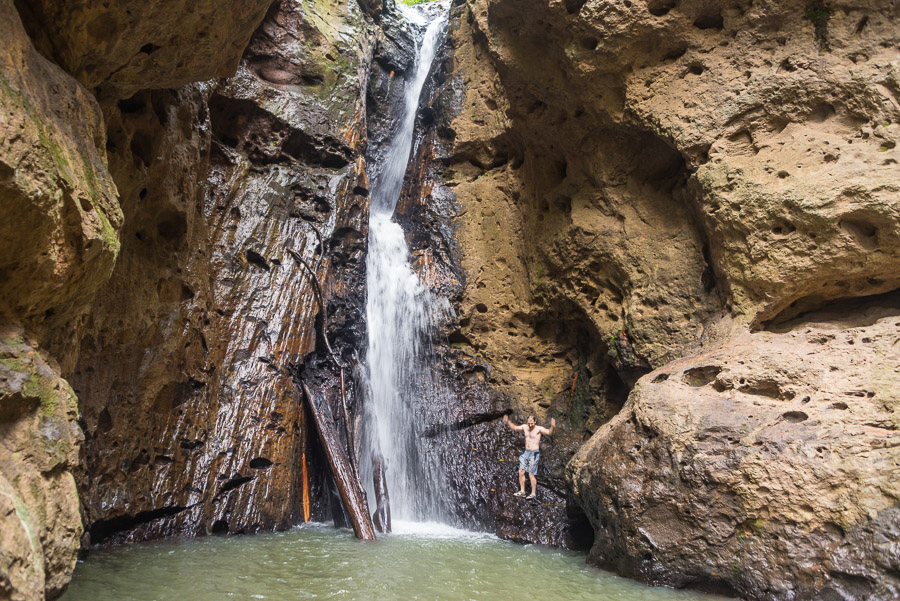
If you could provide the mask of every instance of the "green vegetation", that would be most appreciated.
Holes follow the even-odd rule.
[[[18,356],[14,349],[11,354],[0,358],[0,371],[24,374],[26,378],[22,390],[24,396],[40,400],[39,410],[41,415],[45,417],[51,417],[67,410],[68,406],[75,397],[74,393],[67,383],[46,376],[40,373],[40,368],[32,360]]]
[[[820,53],[825,53],[829,51],[828,35],[827,26],[831,16],[831,10],[823,0],[815,0],[805,8],[804,17],[814,25],[814,33],[816,41],[819,43],[819,49]]]
[[[574,375],[570,391],[571,397],[571,404],[566,416],[570,425],[580,428],[584,427],[587,420],[588,414],[593,402],[590,386],[590,375],[586,367],[586,359],[584,355],[579,353],[578,361]]]
[[[413,6],[427,3],[436,1],[438,0],[401,0],[402,2],[408,6]]]
[[[818,0],[807,6],[804,15],[806,19],[817,25],[826,23],[830,18],[831,12],[824,2]]]

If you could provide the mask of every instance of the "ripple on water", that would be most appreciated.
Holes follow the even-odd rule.
[[[562,601],[705,601],[722,598],[650,587],[585,566],[582,554],[506,542],[488,534],[467,532],[436,524],[413,524],[397,522],[395,533],[368,544],[355,540],[349,532],[318,525],[275,534],[174,540],[92,551],[87,559],[79,562],[70,588],[61,601],[219,601],[223,599],[268,599],[279,601],[322,599],[349,601],[393,601],[403,599],[430,601],[506,601],[510,599],[552,599]]]

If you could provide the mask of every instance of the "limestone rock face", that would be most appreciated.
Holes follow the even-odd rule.
[[[251,37],[273,0],[255,0],[248,2],[187,1],[173,4],[131,1],[111,3],[98,3],[85,0],[51,1],[17,2],[30,33],[43,53],[56,62],[90,89],[101,86],[115,97],[126,98],[143,89],[174,88],[196,81],[232,75]]]
[[[117,236],[122,220],[116,189],[105,163],[103,120],[97,102],[76,80],[38,54],[28,37],[11,2],[0,2],[0,33],[5,45],[0,61],[0,239],[4,240],[0,257],[0,503],[0,598],[31,601],[58,596],[65,588],[74,565],[81,535],[81,520],[73,475],[82,439],[75,396],[67,382],[60,377],[60,368],[38,341],[47,331],[60,330],[81,316],[94,294],[111,272],[120,245]]]
[[[21,328],[7,326],[0,327],[0,541],[0,597],[14,601],[37,601],[58,596],[65,588],[75,564],[82,531],[73,471],[78,466],[78,452],[83,436],[76,422],[78,414],[76,398],[67,382],[58,376],[57,370],[42,352],[36,351],[34,342],[25,340]]]
[[[458,204],[454,220],[461,267],[458,318],[447,333],[459,364],[478,366],[465,377],[482,380],[493,392],[495,405],[510,404],[543,420],[556,415],[565,454],[601,427],[606,453],[593,441],[572,464],[583,477],[572,481],[599,537],[592,558],[646,579],[674,584],[716,581],[753,598],[812,598],[820,591],[835,598],[891,598],[894,584],[875,585],[885,568],[881,544],[893,550],[896,516],[883,499],[859,512],[843,532],[852,543],[822,547],[824,540],[797,521],[782,520],[778,537],[791,540],[791,549],[773,542],[741,548],[747,566],[739,577],[723,562],[736,551],[727,535],[706,538],[699,515],[695,531],[668,517],[695,503],[714,512],[731,503],[698,476],[659,503],[658,514],[607,510],[608,491],[635,496],[671,471],[652,452],[625,446],[634,437],[629,420],[653,390],[642,380],[622,414],[608,423],[646,372],[737,344],[748,355],[754,345],[792,345],[796,339],[773,329],[801,314],[845,299],[884,294],[898,288],[898,190],[896,140],[900,119],[896,3],[656,1],[508,1],[457,3],[458,20],[450,35],[454,53],[446,87],[435,103],[440,135],[447,145],[442,176]],[[737,402],[726,382],[693,400],[663,381],[653,399],[660,421],[676,397],[685,416],[678,435],[704,441],[705,424]],[[883,428],[893,409],[884,407],[869,427],[837,408],[829,414],[833,470],[868,448],[891,457],[880,437],[852,439],[868,427]],[[791,384],[782,373],[776,397],[793,398],[815,369],[832,361],[829,348],[813,345]],[[789,558],[795,546],[798,554],[835,562],[854,553],[854,566],[825,568],[822,576],[803,575]],[[744,382],[770,382],[776,369],[761,350],[742,367]],[[840,379],[811,380],[819,395],[836,403],[845,391]],[[809,411],[791,407],[767,418],[809,429]],[[745,487],[741,506],[763,507],[770,499],[767,492]],[[804,504],[802,487],[783,488],[782,507]],[[868,362],[884,361],[891,348],[858,346]],[[670,538],[634,544],[651,522]],[[740,440],[718,439],[725,455],[742,453]],[[703,552],[723,558],[720,569],[704,571]],[[847,490],[867,472],[857,463]],[[629,479],[628,463],[646,479]],[[689,559],[678,562],[675,546]]]
[[[27,35],[11,2],[0,2],[0,28],[5,48],[0,61],[0,234],[4,245],[0,258],[0,321],[24,321],[34,328],[56,327],[77,316],[110,274],[119,248],[117,233],[122,221],[115,185],[106,167],[105,136],[99,104],[78,82],[37,53]]]
[[[900,469],[900,351],[897,344],[900,307],[896,293],[878,302],[842,306],[785,325],[778,331],[747,334],[693,357],[674,362],[640,379],[623,411],[599,430],[568,465],[569,478],[596,531],[592,560],[649,581],[673,584],[722,583],[743,596],[758,599],[894,599],[900,592],[897,569],[900,546],[900,513],[897,474]]]
[[[0,194],[3,202],[0,313],[3,334],[0,417],[3,477],[1,597],[32,600],[59,595],[70,577],[79,543],[144,539],[174,533],[247,532],[288,527],[306,518],[325,519],[328,505],[321,459],[309,434],[298,379],[327,390],[332,402],[340,379],[321,333],[350,367],[365,331],[361,316],[368,185],[365,175],[364,89],[373,46],[368,19],[354,0],[346,2],[281,2],[260,25],[269,1],[235,7],[186,5],[166,14],[154,7],[21,3],[18,7],[37,46],[95,92],[99,100],[34,49],[11,2],[0,3],[0,27],[6,47],[0,63]],[[236,77],[173,88],[198,78],[234,74],[240,54],[245,54]],[[77,422],[73,391],[58,373],[73,383],[84,420]],[[82,424],[87,438],[78,461]],[[83,503],[80,516],[73,471]],[[81,537],[82,517],[90,536]]]

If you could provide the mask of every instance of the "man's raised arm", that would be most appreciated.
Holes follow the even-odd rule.
[[[541,426],[542,434],[550,436],[552,436],[553,433],[556,425],[555,418],[551,418],[551,425],[549,429]]]
[[[509,416],[505,414],[503,418],[504,423],[509,426],[512,430],[516,431],[520,431],[525,426],[523,425],[516,425],[512,422],[509,420]]]

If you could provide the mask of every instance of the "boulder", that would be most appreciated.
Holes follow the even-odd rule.
[[[591,561],[655,584],[710,587],[758,600],[829,599],[896,599],[900,591],[897,567],[900,548],[900,400],[899,297],[895,294],[874,302],[843,304],[772,330],[746,334],[694,356],[675,361],[645,376],[637,384],[622,412],[598,430],[567,466],[567,477],[596,532]]]

